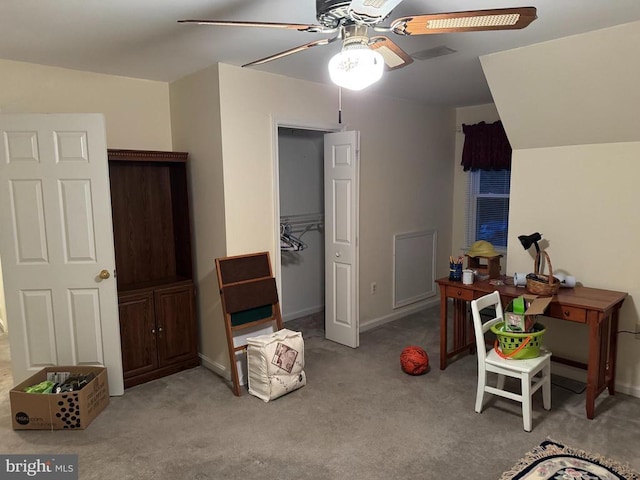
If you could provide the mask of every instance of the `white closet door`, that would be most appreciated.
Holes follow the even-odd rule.
[[[324,148],[325,162],[325,306],[325,335],[327,339],[354,348],[359,346],[358,263],[358,219],[359,171],[358,167],[359,147],[359,131],[349,131],[326,134]]]

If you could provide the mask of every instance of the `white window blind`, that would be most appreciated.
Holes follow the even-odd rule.
[[[467,240],[468,246],[479,240],[485,240],[491,243],[496,248],[506,248],[508,228],[510,182],[510,170],[479,170],[470,172],[469,179],[469,189],[467,215]]]

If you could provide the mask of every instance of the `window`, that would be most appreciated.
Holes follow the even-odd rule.
[[[469,246],[477,240],[485,240],[491,243],[497,249],[506,248],[507,242],[510,186],[510,170],[478,170],[470,172],[469,178],[469,188],[467,216],[467,241]]]

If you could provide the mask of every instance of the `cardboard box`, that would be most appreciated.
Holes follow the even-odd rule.
[[[85,429],[109,403],[107,368],[96,366],[55,366],[45,368],[10,390],[10,397],[12,424],[14,430],[33,429],[46,429],[50,430],[67,429]],[[25,388],[47,380],[47,372],[69,372],[73,375],[94,373],[96,377],[78,391],[55,394],[24,393]]]
[[[532,331],[533,327],[537,320],[537,315],[544,314],[553,297],[538,297],[534,295],[521,295],[524,299],[526,307],[524,313],[515,313],[513,310],[513,301],[509,303],[504,312],[505,318],[505,331],[517,333],[523,333]]]

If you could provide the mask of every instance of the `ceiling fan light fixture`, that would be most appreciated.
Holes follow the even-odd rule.
[[[463,16],[428,20],[426,28],[430,30],[435,29],[449,29],[472,28],[507,26],[515,25],[521,16],[516,13],[511,14],[486,15],[476,16]]]
[[[342,51],[332,57],[328,65],[331,80],[338,86],[352,90],[361,90],[373,84],[381,79],[384,68],[384,58],[380,53],[364,45],[357,44],[345,46]]]

